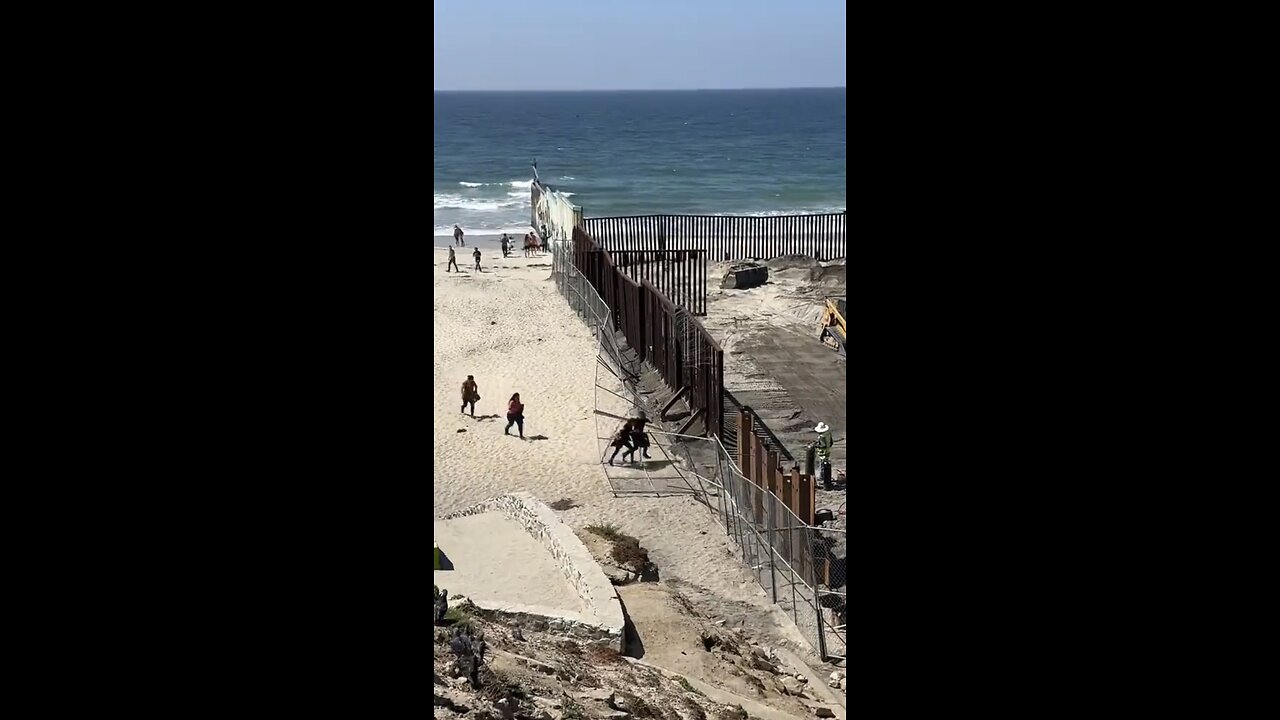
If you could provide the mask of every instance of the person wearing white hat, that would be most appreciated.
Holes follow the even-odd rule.
[[[828,461],[833,443],[830,427],[820,421],[814,429],[819,435],[816,445],[817,454],[820,460],[824,461]]]
[[[823,422],[819,422],[814,431],[818,433],[819,437],[815,444],[816,453],[822,477],[824,489],[831,489],[830,472],[830,454],[833,443],[830,427]]]

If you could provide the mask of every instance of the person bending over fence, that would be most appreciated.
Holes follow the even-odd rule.
[[[650,444],[649,439],[645,431],[645,427],[648,421],[645,411],[639,411],[636,417],[630,418],[629,423],[632,437],[631,442],[635,449],[640,449],[645,459],[651,459],[648,450]],[[634,456],[634,448],[632,453]]]
[[[623,462],[630,462],[627,456],[633,456],[636,448],[632,443],[633,433],[632,420],[627,420],[613,436],[610,444],[614,448],[612,456],[608,460],[608,465],[613,465],[615,459],[620,451],[625,447],[626,451],[623,455]]]

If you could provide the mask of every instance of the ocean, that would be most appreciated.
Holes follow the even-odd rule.
[[[490,93],[434,92],[434,236],[449,236],[456,222],[470,235],[523,234],[529,230],[531,164],[535,158],[542,181],[567,194],[591,217],[656,214],[780,215],[845,211],[846,205],[846,89],[796,89],[792,90]]]

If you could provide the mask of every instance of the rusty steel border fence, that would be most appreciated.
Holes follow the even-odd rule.
[[[618,268],[610,253],[602,248],[580,227],[574,227],[571,265],[595,290],[612,313],[615,325],[642,362],[650,363],[673,392],[686,396],[692,415],[684,428],[685,432],[701,418],[707,435],[719,436],[723,419],[724,395],[724,362],[722,349],[688,309],[677,306],[656,287],[646,280],[637,281]]]
[[[692,372],[678,362],[685,355],[677,334],[683,312],[647,283],[637,283],[609,263],[608,253],[600,251],[585,232],[575,228],[573,245],[553,243],[552,276],[559,291],[587,326],[598,333],[622,332],[631,348],[644,347],[646,358],[672,389],[687,376],[702,381],[718,391],[719,407],[706,415],[716,423],[704,439],[715,456],[708,479],[694,473],[702,501],[713,513],[740,551],[740,560],[774,603],[790,617],[815,652],[824,660],[847,657],[844,619],[846,595],[829,584],[844,585],[844,568],[841,564],[838,574],[826,571],[821,559],[832,543],[824,535],[827,529],[808,525],[791,506],[811,515],[813,507],[811,485],[804,489],[792,475],[792,484],[780,477],[777,489],[784,497],[744,475],[738,463],[745,462],[726,449],[722,441],[723,397],[723,353],[706,334],[716,373]],[[748,443],[755,462],[746,461],[753,473],[770,466],[761,441]],[[685,326],[697,343],[705,330],[685,314]],[[623,360],[618,348],[611,343],[600,346],[619,365]],[[702,390],[689,398],[692,407],[701,394],[703,406],[710,403]],[[787,502],[788,493],[811,497],[809,501]],[[628,372],[638,373],[641,368],[629,362]],[[650,338],[659,341],[650,350]]]
[[[663,251],[676,248],[698,248],[706,251],[714,261],[739,260],[766,260],[789,255],[802,255],[826,261],[846,257],[848,246],[846,213],[837,213],[779,216],[713,216],[667,215],[585,218],[581,226],[602,247],[610,251]]]
[[[665,251],[643,250],[608,250],[615,267],[621,270],[638,283],[649,282],[674,304],[686,309],[695,316],[705,316],[707,308],[707,252],[697,249],[670,249]]]

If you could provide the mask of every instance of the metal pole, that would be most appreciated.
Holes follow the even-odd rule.
[[[768,501],[766,511],[766,551],[769,557],[770,581],[772,600],[776,605],[778,598],[776,576],[776,571],[772,541],[773,517],[775,508],[773,496],[770,494],[765,496]]]

